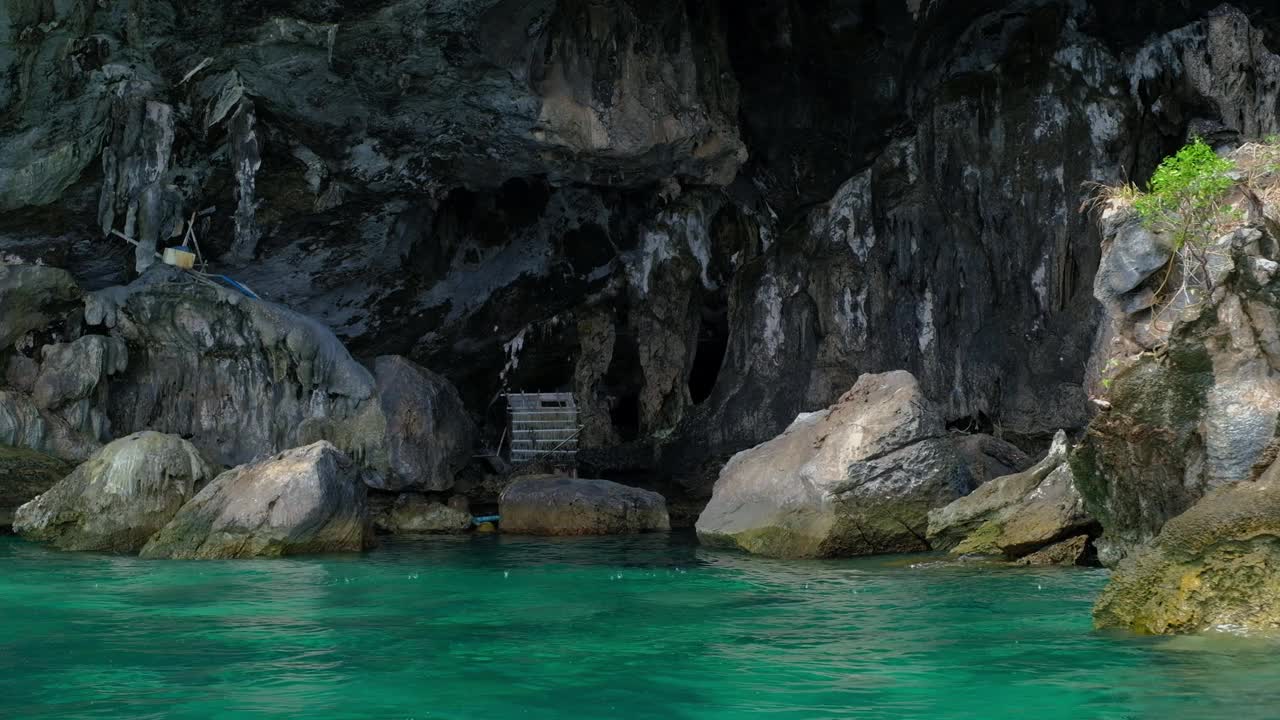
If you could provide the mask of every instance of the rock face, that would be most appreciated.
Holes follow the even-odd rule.
[[[376,523],[379,529],[394,534],[428,534],[461,533],[468,531],[471,526],[471,514],[463,508],[451,506],[418,494],[404,493],[399,496],[386,513],[377,518]]]
[[[374,367],[377,393],[386,422],[385,442],[389,468],[385,478],[373,485],[384,490],[405,490],[443,491],[453,488],[455,474],[470,460],[475,440],[475,428],[455,388],[444,378],[401,357],[386,356],[377,358]]]
[[[152,432],[140,432],[108,444],[50,489],[18,509],[13,523],[15,531],[28,539],[49,543],[62,550],[125,552],[137,552],[153,534],[168,523],[195,492],[213,477],[213,472],[192,444],[178,437]]]
[[[15,3],[0,19],[0,148],[0,263],[16,258],[68,269],[88,289],[117,285],[153,262],[153,250],[182,237],[192,219],[212,266],[330,328],[362,358],[397,353],[449,376],[476,418],[502,387],[584,385],[592,443],[641,443],[652,470],[701,500],[721,459],[777,435],[802,409],[828,406],[864,372],[893,367],[910,368],[948,421],[984,418],[1014,434],[1038,438],[1089,420],[1082,369],[1098,317],[1088,293],[1100,253],[1079,208],[1081,182],[1139,179],[1192,128],[1218,136],[1261,136],[1275,130],[1274,57],[1265,35],[1277,10],[1263,0],[1117,3],[1100,0],[946,0],[805,6],[771,0],[705,2],[546,0],[388,0],[375,6],[291,1],[243,6],[156,1],[123,10],[109,3]],[[260,422],[252,422],[266,453],[308,441]],[[234,463],[257,456],[246,447],[230,447]],[[112,423],[135,402],[112,400]],[[113,228],[140,242],[136,249],[105,233]],[[134,417],[113,433],[142,429]]]
[[[1069,445],[1065,433],[1059,431],[1046,457],[1030,469],[994,480],[980,487],[971,494],[928,514],[928,538],[936,549],[949,549],[956,554],[999,554],[1013,559],[1024,556],[1046,546],[1096,528],[1096,524],[1084,510],[1084,502],[1077,489],[1068,462]]]
[[[1275,241],[1260,220],[1222,236],[1213,248],[1212,287],[1197,285],[1155,306],[1112,304],[1095,359],[1096,392],[1110,404],[1093,422],[1072,464],[1089,511],[1107,530],[1099,545],[1100,559],[1112,566],[1136,547],[1154,537],[1168,520],[1184,512],[1210,489],[1256,478],[1278,451],[1277,422],[1280,417],[1280,343],[1275,318],[1280,309],[1280,290],[1275,271]],[[1124,214],[1114,210],[1103,218],[1103,229],[1112,233],[1111,248],[1148,241],[1128,239],[1141,229],[1115,218]],[[1135,293],[1161,282],[1163,273],[1151,273]]]
[[[1001,439],[981,433],[952,436],[953,445],[964,459],[976,484],[980,485],[997,478],[1022,472],[1034,464],[1034,460],[1018,447]]]
[[[0,307],[5,310],[0,316],[0,359],[25,333],[43,328],[63,313],[76,307],[81,296],[80,288],[71,274],[62,269],[24,264],[7,264],[0,254]]]
[[[6,532],[11,528],[15,511],[21,506],[48,490],[72,471],[70,465],[54,457],[30,450],[8,447],[0,447],[0,532]]]
[[[516,479],[503,493],[500,500],[501,527],[504,533],[559,536],[627,534],[670,530],[670,525],[665,501],[660,494],[607,481],[548,476]]]
[[[1212,628],[1273,632],[1280,628],[1280,466],[1273,465],[1261,478],[1213,490],[1186,512],[1167,522],[1155,540],[1119,565],[1093,611],[1096,624],[1102,627],[1122,627],[1138,632],[1155,634],[1195,632]]]
[[[965,463],[946,437],[941,418],[909,373],[899,371],[880,375],[865,375],[832,408],[800,417],[780,437],[734,456],[720,473],[710,502],[695,525],[701,541],[707,545],[736,547],[758,554],[782,557],[826,557],[926,550],[926,513],[970,492],[973,483]]]
[[[94,439],[78,432],[64,419],[56,414],[37,407],[29,395],[18,392],[0,390],[0,445],[35,450],[71,462],[82,462],[100,446]]]
[[[334,552],[360,552],[372,543],[372,535],[368,515],[366,486],[361,482],[354,463],[332,444],[324,440],[305,447],[290,450],[255,464],[242,466],[223,473],[188,502],[142,549],[143,558],[201,559],[240,558]]]
[[[105,327],[131,347],[128,369],[111,383],[109,411],[113,431],[120,433],[144,428],[189,437],[216,462],[231,466],[324,438],[363,463],[378,470],[386,467],[383,420],[372,374],[355,360],[329,330],[315,321],[271,303],[249,299],[232,291],[199,284],[166,268],[157,268],[129,286],[93,293],[86,302],[86,322]]]

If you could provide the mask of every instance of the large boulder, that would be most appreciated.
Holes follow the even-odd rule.
[[[949,549],[956,554],[998,554],[1016,558],[1075,535],[1086,534],[1097,525],[1084,510],[1083,500],[1075,486],[1068,460],[1069,449],[1066,434],[1060,430],[1045,458],[1030,469],[986,483],[969,495],[929,513],[928,539],[936,549]]]
[[[387,511],[376,518],[376,525],[381,530],[395,534],[444,534],[465,532],[470,529],[472,517],[465,504],[465,498],[458,496],[463,502],[451,502],[446,504],[416,493],[404,493],[399,496]]]
[[[108,444],[46,492],[19,508],[14,519],[14,530],[28,539],[49,543],[63,550],[129,552],[139,550],[154,533],[168,523],[197,490],[213,477],[213,472],[192,444],[178,437],[154,432],[140,432]]]
[[[383,356],[376,359],[374,369],[377,392],[386,421],[385,438],[389,468],[386,474],[370,483],[379,489],[395,491],[410,489],[425,491],[443,491],[453,488],[455,475],[470,459],[475,441],[476,430],[457,391],[446,379],[400,356]]]
[[[37,496],[47,491],[70,472],[72,467],[62,460],[42,453],[21,448],[0,447],[0,532],[6,531],[12,526],[14,514],[17,509]]]
[[[0,356],[26,333],[40,329],[75,307],[81,296],[81,291],[71,274],[62,269],[33,265],[0,264],[0,325]]]
[[[1244,482],[1213,490],[1186,512],[1168,521],[1154,541],[1121,563],[1093,609],[1097,626],[1126,628],[1141,633],[1160,634],[1194,632],[1214,628],[1273,632],[1280,629],[1280,464],[1273,464],[1257,482]]]
[[[500,497],[501,528],[504,532],[534,535],[563,536],[623,534],[670,530],[670,525],[665,500],[657,493],[615,483],[610,481],[547,476],[521,478],[512,483]]]
[[[361,551],[373,541],[368,515],[367,490],[353,461],[328,441],[320,441],[305,447],[289,450],[264,461],[239,467],[220,475],[193,498],[144,546],[141,555],[148,558],[209,559]]]
[[[709,545],[737,547],[758,554],[785,557],[826,557],[926,550],[927,513],[971,491],[973,482],[966,464],[947,437],[943,421],[909,373],[902,371],[863,376],[832,408],[799,417],[781,436],[734,456],[720,473],[711,499],[696,525],[700,540]]]

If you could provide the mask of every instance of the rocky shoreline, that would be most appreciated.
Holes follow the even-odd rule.
[[[1104,565],[1115,577],[1094,612],[1097,625],[1150,633],[1280,629],[1280,518],[1273,510],[1280,441],[1280,63],[1273,39],[1280,17],[1266,2],[932,1],[798,9],[787,3],[389,0],[357,7],[298,1],[245,9],[187,3],[11,3],[0,24],[0,524],[59,549],[199,560],[365,550],[382,534],[504,532],[554,536],[654,532],[691,526],[705,545],[789,560],[935,551],[1027,565]],[[1196,137],[1236,164],[1198,268],[1187,263],[1180,231],[1153,227],[1133,199],[1164,157]],[[502,393],[553,389],[576,397],[580,477],[509,466],[494,452],[507,438]],[[199,239],[199,273],[157,259]]]

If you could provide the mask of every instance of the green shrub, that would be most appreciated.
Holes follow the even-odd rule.
[[[1149,190],[1135,199],[1134,206],[1147,228],[1171,238],[1182,273],[1181,291],[1186,292],[1197,283],[1212,292],[1212,279],[1208,271],[1210,249],[1226,224],[1239,219],[1236,210],[1223,201],[1237,182],[1233,175],[1238,166],[1233,160],[1221,157],[1198,136],[1173,156],[1166,158],[1157,169],[1149,185]],[[1160,291],[1164,289],[1171,273],[1166,273]],[[1171,258],[1170,271],[1175,267]]]
[[[1148,191],[1136,200],[1135,207],[1149,229],[1169,235],[1178,249],[1189,243],[1204,245],[1211,243],[1219,226],[1233,218],[1232,209],[1222,204],[1223,198],[1236,182],[1230,174],[1236,169],[1235,161],[1220,156],[1200,138],[1196,138],[1176,154],[1164,160],[1153,175]]]

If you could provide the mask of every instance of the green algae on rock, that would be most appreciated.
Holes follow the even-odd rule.
[[[62,550],[85,551],[134,552],[140,549],[152,535],[172,519],[195,492],[213,477],[213,471],[192,444],[176,436],[143,431],[110,443],[43,494],[20,507],[15,514],[14,529],[25,538],[48,543]]]
[[[1094,608],[1095,624],[1100,627],[1117,627],[1148,634],[1190,633],[1216,628],[1250,631],[1280,632],[1280,463],[1276,463],[1256,482],[1242,482],[1212,491],[1190,509],[1169,521],[1154,541],[1119,565]]]
[[[1045,458],[1027,471],[991,480],[969,495],[929,513],[928,538],[936,549],[950,549],[953,554],[1001,555],[1015,559],[1067,538],[1094,530],[1096,524],[1086,513],[1067,460],[1069,449],[1066,434],[1060,430]]]

